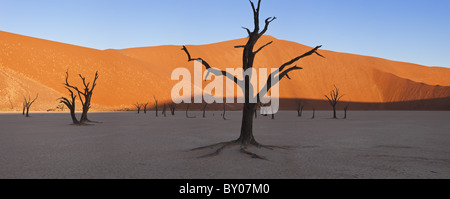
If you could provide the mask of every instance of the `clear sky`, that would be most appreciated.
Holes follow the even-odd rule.
[[[240,26],[252,27],[252,12],[248,0],[73,0],[0,0],[0,30],[35,37],[99,49],[139,47],[172,44],[205,44],[245,37],[246,33]],[[267,34],[274,36],[279,39],[289,40],[310,46],[323,45],[323,49],[366,55],[433,66],[450,67],[450,0],[262,0],[261,17],[277,16],[277,20],[273,22]]]

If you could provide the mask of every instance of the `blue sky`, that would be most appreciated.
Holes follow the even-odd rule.
[[[0,30],[98,49],[139,47],[172,44],[205,44],[245,37],[246,33],[240,26],[252,27],[252,13],[248,0],[96,0],[0,0]],[[261,17],[278,16],[267,33],[280,39],[290,40],[310,46],[323,45],[323,49],[373,56],[394,60],[410,62],[430,66],[450,67],[450,0],[278,0],[262,0]]]

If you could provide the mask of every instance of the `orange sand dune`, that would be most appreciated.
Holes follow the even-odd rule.
[[[169,80],[174,68],[184,67],[193,72],[193,63],[188,63],[187,58],[180,46],[168,46],[148,47],[117,50],[98,50],[29,37],[0,31],[0,110],[20,110],[24,94],[35,96],[38,92],[40,96],[33,110],[43,110],[54,109],[58,104],[56,99],[67,94],[63,86],[65,70],[69,69],[71,82],[79,82],[78,73],[85,75],[89,79],[93,78],[95,71],[99,71],[100,76],[93,100],[93,110],[119,110],[132,107],[135,102],[153,101],[153,95],[161,101],[169,101],[172,86],[178,82]],[[450,68],[429,67],[371,57],[320,50],[327,60],[314,55],[296,63],[305,69],[291,73],[292,80],[283,80],[280,85],[280,98],[296,98],[324,100],[324,95],[336,84],[346,96],[342,99],[351,102],[383,103],[430,99],[450,97]],[[242,49],[235,49],[234,46],[245,44],[246,38],[212,44],[188,47],[193,57],[203,57],[213,66],[219,68],[241,67]],[[285,62],[311,49],[311,47],[288,41],[280,40],[270,36],[264,36],[257,45],[261,46],[270,41],[275,41],[257,55],[255,66],[267,68],[278,67]]]

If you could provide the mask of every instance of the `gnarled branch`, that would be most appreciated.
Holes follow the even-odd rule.
[[[239,80],[237,77],[226,71],[224,71],[214,68],[212,68],[210,64],[203,59],[201,58],[192,58],[186,46],[183,46],[182,50],[187,54],[188,58],[188,62],[195,61],[201,61],[202,63],[205,67],[208,72],[207,77],[206,75],[205,79],[208,77],[209,73],[212,73],[217,76],[224,76],[231,80],[237,84],[243,80]]]
[[[270,42],[266,44],[261,47],[256,51],[253,53],[256,54],[262,50],[264,48],[273,43],[273,41],[270,41]]]

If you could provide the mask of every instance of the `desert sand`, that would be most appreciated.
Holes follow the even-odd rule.
[[[0,178],[149,178],[153,179],[192,178],[283,178],[450,178],[450,112],[376,111],[351,111],[347,120],[333,120],[329,111],[316,111],[316,119],[312,120],[310,111],[306,111],[303,118],[298,118],[296,112],[284,111],[276,115],[276,119],[272,120],[268,117],[258,117],[254,123],[254,134],[260,143],[284,146],[292,146],[290,150],[273,150],[250,148],[249,150],[267,158],[268,160],[253,159],[246,155],[239,153],[237,148],[228,149],[218,156],[207,158],[196,158],[213,150],[188,151],[192,148],[235,139],[239,133],[241,112],[227,112],[227,121],[222,120],[219,112],[207,112],[207,118],[186,119],[183,112],[177,112],[176,116],[155,118],[154,111],[146,115],[132,112],[112,113],[92,113],[89,118],[103,122],[89,126],[72,126],[68,113],[32,113],[32,118],[25,118],[15,113],[0,113]],[[201,117],[200,111],[189,113]]]
[[[132,107],[137,102],[153,101],[153,96],[157,97],[161,103],[171,101],[170,94],[173,85],[178,82],[169,79],[174,68],[183,67],[193,71],[193,64],[187,62],[187,58],[180,46],[163,46],[123,49],[98,50],[4,32],[0,31],[0,97],[0,111],[20,111],[22,104],[23,96],[34,96],[39,93],[40,97],[31,110],[43,111],[54,109],[58,105],[57,98],[68,95],[62,84],[64,80],[64,73],[68,69],[71,74],[70,81],[80,83],[77,74],[81,73],[89,79],[93,78],[94,73],[98,70],[100,75],[93,99],[93,110],[123,110]],[[445,99],[438,103],[427,104],[427,109],[416,104],[399,108],[413,110],[421,109],[434,110],[450,110],[450,68],[429,67],[371,57],[336,52],[325,50],[319,50],[326,60],[314,55],[295,63],[304,69],[291,74],[292,80],[285,80],[280,83],[280,98],[293,99],[324,100],[324,94],[328,93],[335,84],[345,95],[342,101],[358,103],[393,103],[426,100]],[[245,44],[245,39],[234,40],[199,46],[187,45],[193,57],[204,57],[215,68],[241,68],[242,50],[233,46]],[[270,41],[274,42],[258,54],[255,64],[255,68],[272,68],[277,67],[289,60],[312,49],[313,48],[289,41],[279,40],[270,36],[263,36],[256,47],[260,47]],[[294,105],[288,108],[292,110],[298,108]],[[376,109],[384,109],[384,106],[377,106]]]

